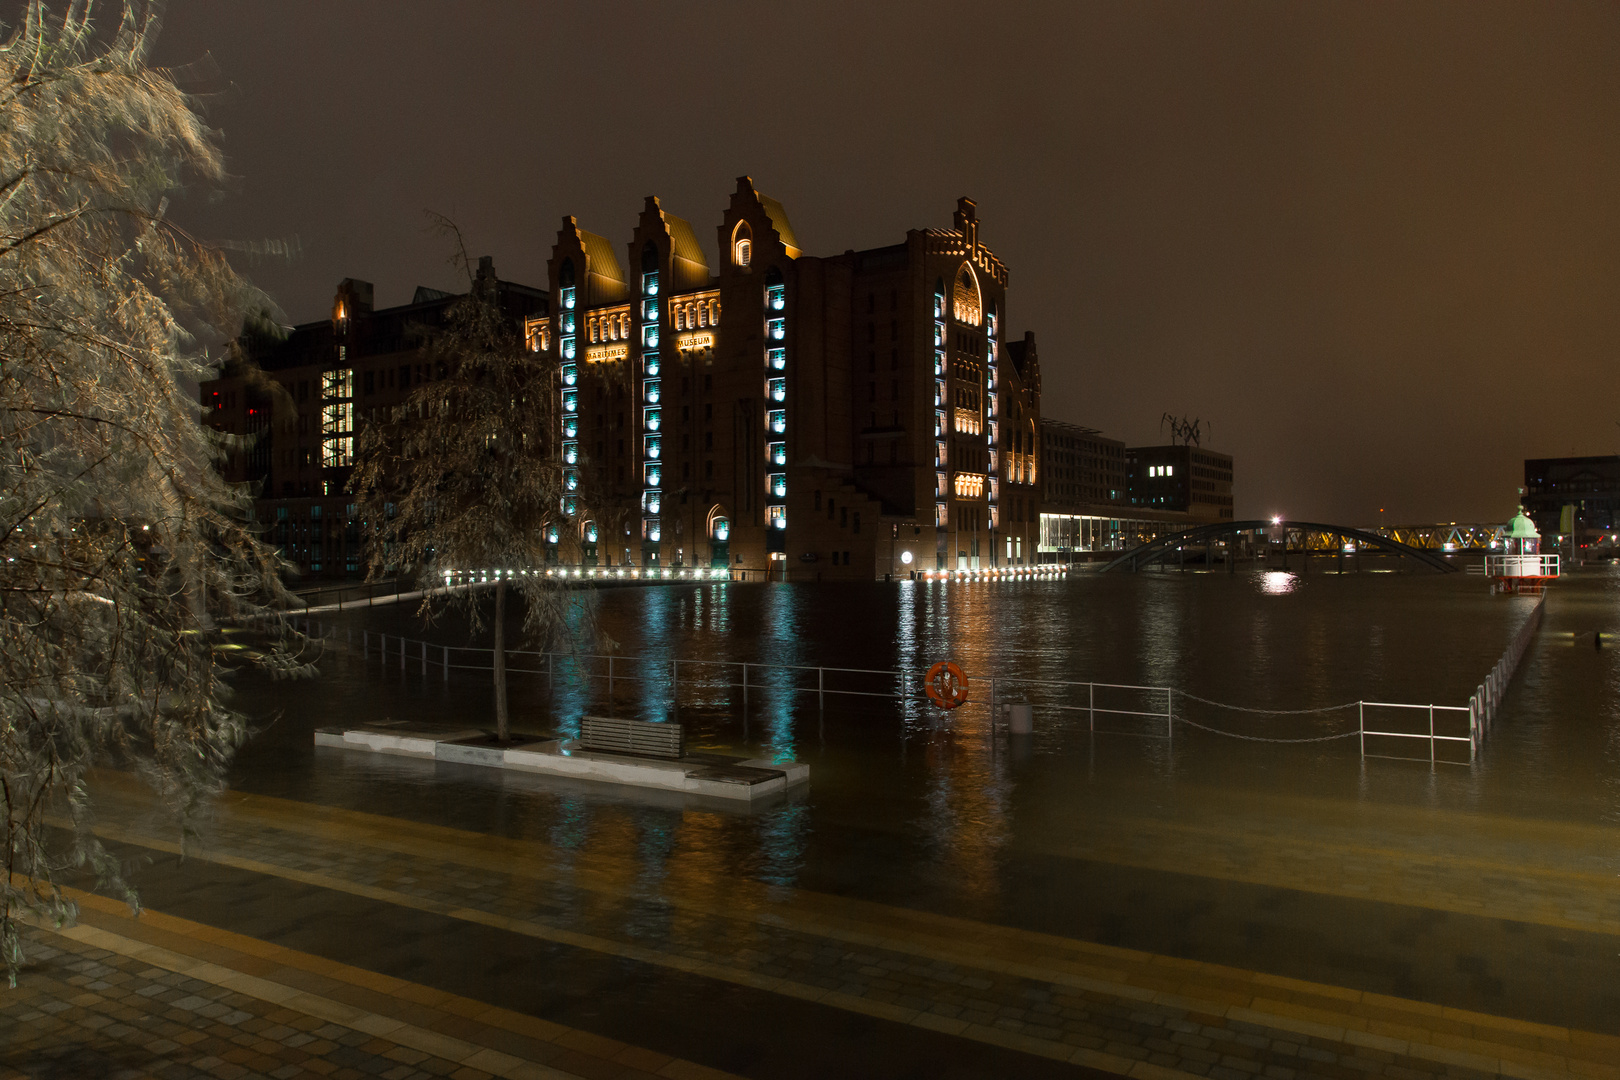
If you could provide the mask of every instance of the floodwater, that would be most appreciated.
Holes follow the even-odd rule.
[[[399,658],[397,634],[449,646],[488,645],[452,617],[424,629],[408,607],[321,616],[340,642],[315,681],[271,684],[244,678],[238,703],[262,724],[233,769],[237,789],[573,847],[625,844],[651,877],[681,858],[785,888],[803,888],[1597,1030],[1620,1030],[1614,888],[1620,820],[1620,643],[1595,648],[1592,633],[1617,631],[1620,573],[1607,567],[1581,570],[1553,587],[1544,618],[1476,761],[1454,743],[1431,765],[1426,740],[1370,740],[1369,751],[1422,758],[1361,757],[1356,739],[1357,701],[1463,706],[1531,611],[1532,599],[1490,595],[1482,578],[1460,574],[1086,574],[1055,582],[645,586],[581,593],[599,634],[615,643],[615,684],[569,677],[595,661],[553,660],[553,675],[511,675],[512,724],[520,731],[569,731],[585,711],[682,721],[692,748],[808,762],[809,788],[749,812],[692,800],[405,760],[314,750],[310,733],[318,726],[395,720],[457,727],[492,725],[488,674],[423,666],[418,645]],[[912,679],[940,659],[962,666],[974,700],[949,715],[911,698],[808,693],[815,688],[887,693],[890,677],[782,667],[906,670]],[[1035,701],[1035,735],[1016,738],[989,726],[991,679],[997,699]],[[1073,682],[1171,688],[1177,721],[1166,729],[1164,693],[1050,684]],[[1426,710],[1400,716],[1406,730],[1428,730]],[[739,667],[698,661],[749,662],[746,702]],[[671,660],[680,660],[678,698],[670,681]]]

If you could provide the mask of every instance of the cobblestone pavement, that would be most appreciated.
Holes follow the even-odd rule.
[[[729,1074],[539,1020],[331,963],[150,912],[137,921],[102,898],[86,897],[83,923],[61,934],[35,928],[27,933],[28,963],[15,990],[0,990],[0,1078],[161,1078],[165,1080],[359,1080],[376,1076],[386,1080],[485,1080],[495,1076],[524,1080],[588,1077],[598,1080],[726,1080]]]
[[[224,803],[201,856],[206,860],[612,955],[1134,1077],[1196,1075],[1230,1080],[1262,1074],[1280,1080],[1382,1076],[1396,1078],[1569,1075],[1620,1076],[1620,1038],[1527,1022],[859,901],[787,890],[669,863],[667,873],[650,883],[633,860],[256,796],[233,795]],[[135,826],[107,834],[163,850],[166,845]]]

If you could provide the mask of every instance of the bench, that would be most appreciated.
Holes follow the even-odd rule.
[[[581,721],[581,730],[579,744],[581,749],[634,754],[672,759],[682,758],[684,751],[684,733],[680,724],[591,716],[584,716]]]

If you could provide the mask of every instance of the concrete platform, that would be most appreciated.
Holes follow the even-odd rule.
[[[743,759],[720,755],[692,754],[674,760],[632,754],[580,749],[576,740],[528,736],[533,740],[505,748],[487,745],[488,734],[482,730],[435,731],[403,725],[378,725],[351,729],[332,727],[317,729],[313,739],[317,746],[484,766],[506,770],[752,802],[808,782],[810,766],[793,761],[775,762],[765,758]]]

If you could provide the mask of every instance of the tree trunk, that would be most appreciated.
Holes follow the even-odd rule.
[[[497,738],[504,743],[509,737],[509,729],[504,648],[504,614],[506,583],[504,578],[498,578],[495,599],[493,656],[493,669]]]

